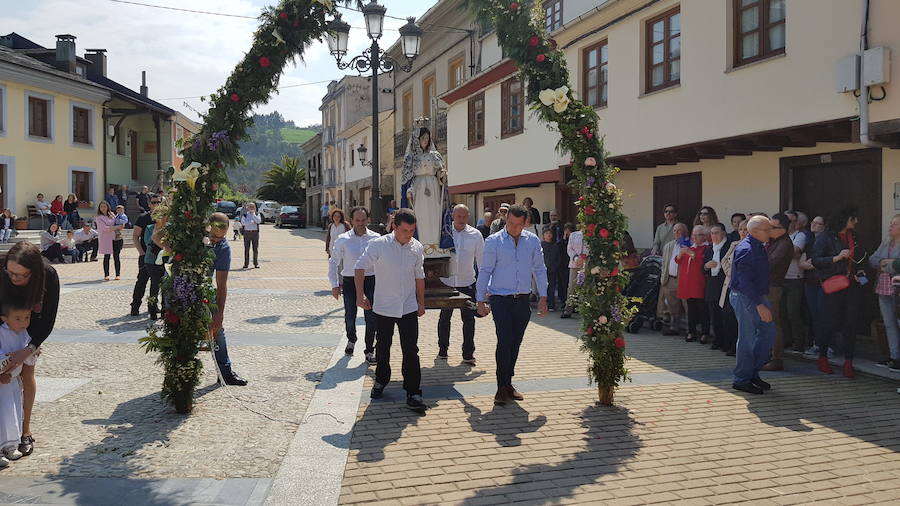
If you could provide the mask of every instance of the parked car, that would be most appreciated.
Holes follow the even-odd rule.
[[[240,209],[234,202],[228,201],[220,201],[215,204],[215,211],[223,213],[231,219],[235,218],[237,213]]]
[[[272,201],[257,201],[256,204],[258,212],[262,218],[263,222],[270,221],[274,222],[280,211],[281,206],[278,202]]]
[[[306,219],[302,209],[296,206],[282,206],[279,211],[279,213],[275,219],[275,228],[282,228],[286,225],[294,225],[300,228],[306,228]]]

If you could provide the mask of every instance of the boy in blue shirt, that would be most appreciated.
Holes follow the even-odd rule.
[[[247,380],[241,377],[233,371],[227,349],[226,338],[223,326],[224,311],[227,297],[227,283],[231,262],[231,253],[229,244],[226,238],[229,225],[229,219],[224,213],[212,213],[209,222],[210,226],[209,245],[215,255],[212,273],[216,286],[216,298],[217,310],[213,317],[210,329],[211,334],[215,336],[214,351],[216,360],[225,384],[243,386],[247,384]]]

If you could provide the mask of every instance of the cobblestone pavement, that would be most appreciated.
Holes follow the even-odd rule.
[[[204,373],[196,394],[194,413],[181,417],[158,398],[163,373],[154,356],[145,354],[134,339],[123,345],[113,337],[129,331],[138,338],[147,327],[147,312],[138,318],[128,316],[132,288],[137,269],[137,254],[133,249],[124,251],[122,280],[103,282],[101,262],[58,266],[63,292],[57,325],[61,339],[48,338],[38,365],[39,399],[34,412],[33,431],[37,441],[34,454],[15,463],[2,472],[2,477],[273,478],[342,331],[342,316],[333,311],[340,306],[326,291],[321,234],[314,231],[285,231],[263,228],[261,269],[241,270],[243,246],[233,241],[233,265],[225,323],[229,336],[229,350],[236,371],[251,381],[247,387],[218,388],[211,356],[204,352]],[[278,334],[280,346],[265,345],[265,337]],[[79,331],[92,338],[79,340]]]
[[[735,359],[701,345],[659,335],[646,329],[627,338],[633,382],[618,388],[614,407],[597,406],[597,391],[587,383],[587,360],[577,347],[578,319],[561,320],[555,312],[542,319],[533,316],[520,353],[514,382],[526,398],[520,403],[496,408],[491,401],[495,390],[494,329],[490,318],[477,320],[477,367],[462,366],[460,324],[454,319],[449,361],[436,360],[436,315],[431,312],[419,322],[424,395],[431,408],[424,417],[404,409],[399,373],[400,350],[396,350],[395,375],[382,401],[363,399],[355,426],[340,499],[343,504],[374,502],[389,504],[564,504],[727,503],[774,504],[818,503],[853,504],[894,503],[900,498],[900,404],[896,383],[863,376],[853,380],[819,374],[810,363],[789,361],[787,372],[767,375],[774,389],[761,397],[732,391],[730,378]]]

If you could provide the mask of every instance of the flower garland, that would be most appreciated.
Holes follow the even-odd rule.
[[[227,182],[225,167],[242,163],[238,144],[246,135],[246,130],[252,124],[249,114],[253,106],[267,102],[276,89],[285,65],[304,52],[314,41],[321,40],[328,30],[328,20],[334,8],[332,0],[282,0],[278,6],[267,8],[260,16],[260,25],[255,33],[252,46],[221,88],[203,100],[209,100],[210,106],[199,133],[177,146],[184,158],[181,168],[172,170],[167,174],[173,182],[171,206],[164,229],[165,241],[171,253],[162,287],[165,302],[163,326],[152,326],[142,343],[146,351],[159,353],[158,361],[166,371],[161,394],[182,414],[192,410],[193,389],[198,385],[203,364],[197,356],[202,344],[208,340],[211,313],[215,311],[215,290],[210,277],[214,256],[202,239],[208,235],[207,219],[213,208],[214,196],[219,184]]]
[[[495,26],[499,43],[509,58],[518,66],[521,76],[527,83],[527,102],[543,123],[556,125],[561,136],[557,149],[571,156],[574,179],[572,186],[580,195],[575,204],[579,210],[578,218],[589,254],[585,256],[585,269],[578,275],[577,302],[582,320],[582,350],[590,355],[591,364],[588,370],[591,378],[601,388],[611,389],[627,378],[624,332],[634,312],[622,292],[627,284],[627,275],[619,271],[619,260],[625,256],[619,245],[627,230],[627,221],[622,212],[622,194],[612,181],[618,170],[606,163],[604,146],[597,129],[598,117],[593,108],[576,99],[569,87],[569,76],[565,58],[553,39],[548,38],[543,29],[544,15],[539,1],[535,1],[531,9],[523,8],[524,3],[505,0],[467,0],[467,7],[478,20]]]

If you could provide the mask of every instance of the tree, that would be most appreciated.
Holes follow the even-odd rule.
[[[305,169],[301,167],[299,158],[283,155],[280,164],[273,163],[272,168],[264,174],[265,183],[257,191],[257,196],[262,199],[273,200],[284,203],[301,203],[305,201]]]

